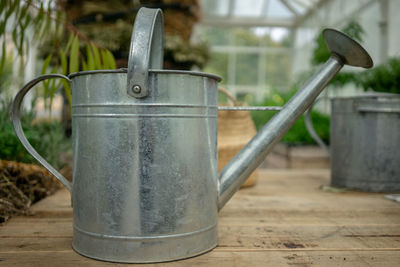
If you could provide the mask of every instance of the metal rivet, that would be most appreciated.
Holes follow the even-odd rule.
[[[141,87],[138,85],[134,85],[132,88],[133,92],[138,94],[139,93],[141,92]]]

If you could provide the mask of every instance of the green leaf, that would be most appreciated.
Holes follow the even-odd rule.
[[[29,24],[31,20],[31,16],[28,14],[26,17],[25,21],[22,26],[23,30],[25,31],[25,30]]]
[[[35,22],[33,23],[34,25],[34,35],[35,37],[40,35],[41,29],[42,29],[43,21],[41,18],[40,20],[37,21],[39,22]]]
[[[19,16],[18,21],[22,21],[25,16],[27,13],[27,11],[29,7],[29,3],[25,3],[23,8],[22,8],[20,13]]]
[[[102,60],[104,69],[115,69],[116,67],[116,65],[114,57],[110,51],[106,49],[102,49],[100,50],[101,52]]]
[[[43,2],[41,2],[40,5],[40,7],[37,15],[35,19],[34,20],[35,24],[39,23],[43,18],[44,14]]]
[[[4,21],[0,21],[0,34],[3,35],[4,35],[7,22],[5,19]]]
[[[68,54],[68,52],[71,46],[73,41],[74,41],[75,36],[72,32],[69,36],[69,38],[65,49],[65,53]]]
[[[55,92],[56,92],[58,88],[56,86],[56,79],[52,79],[50,80],[49,93],[50,102],[49,104],[50,116],[51,118],[52,105],[55,94]]]
[[[82,67],[84,71],[87,71],[88,70],[88,66],[85,60],[82,60]]]
[[[33,26],[34,24],[35,26],[34,34],[35,36],[39,35],[40,32],[42,27],[44,15],[43,2],[41,2],[39,12],[38,10],[38,14],[34,20]]]
[[[101,61],[100,56],[98,49],[95,45],[92,44],[91,46],[92,48],[94,58],[94,62],[95,64],[94,69],[102,69]]]
[[[0,1],[0,15],[2,15],[5,10],[6,12],[6,7],[7,1]]]
[[[18,6],[18,1],[15,1],[7,6],[10,8],[8,9],[5,15],[5,20],[7,20],[11,15],[12,14],[13,14]]]
[[[21,55],[23,55],[23,47],[24,37],[24,33],[23,29],[21,29],[19,35],[19,44],[17,48],[18,48],[18,53]]]
[[[104,49],[100,49],[101,60],[103,63],[103,69],[109,69],[109,62]]]
[[[12,37],[14,44],[16,47],[19,53],[20,49],[18,47],[19,44],[18,39],[17,28],[14,28],[13,32],[12,30]]]
[[[50,15],[47,15],[45,19],[45,25],[39,36],[39,38],[44,38],[47,33],[51,30],[51,19]]]
[[[50,55],[48,55],[44,61],[41,72],[41,74],[45,74],[48,67],[51,61],[52,55],[51,53]]]
[[[49,80],[44,80],[43,82],[43,86],[44,90],[43,93],[44,103],[45,109],[48,109],[47,101],[45,101],[49,94]]]
[[[57,36],[59,31],[61,20],[61,13],[58,9],[56,12],[56,16],[55,29],[55,33]]]
[[[71,73],[80,71],[79,70],[79,41],[77,37],[75,36],[71,46],[70,59],[69,72]]]
[[[106,53],[109,61],[110,67],[110,69],[116,69],[116,64],[115,59],[112,53],[108,50],[106,50]]]
[[[64,87],[68,101],[69,105],[70,115],[72,115],[72,96],[71,92],[70,85],[67,80],[62,79],[62,81],[64,85]]]
[[[2,73],[5,65],[6,59],[6,46],[5,41],[3,41],[2,46],[2,54],[0,64],[0,73]]]
[[[67,58],[63,50],[61,48],[59,54],[61,63],[62,71],[63,74],[66,75],[68,71],[67,66]]]
[[[89,44],[87,42],[86,46],[87,60],[87,66],[88,70],[94,70],[95,68],[94,56],[93,55],[92,50]]]

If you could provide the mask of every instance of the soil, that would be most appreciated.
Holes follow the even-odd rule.
[[[34,164],[28,164],[11,161],[0,160],[0,223],[3,223],[9,219],[14,215],[29,215],[30,213],[29,209],[31,205],[39,200],[56,192],[62,185],[55,177],[42,167]],[[70,168],[66,167],[61,172],[65,174],[71,173]]]

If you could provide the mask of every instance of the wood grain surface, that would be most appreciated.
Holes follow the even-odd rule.
[[[329,185],[329,170],[290,169],[292,170],[260,170],[256,187],[241,189],[220,213],[219,228],[219,246],[210,252],[189,259],[160,264],[170,266],[357,266],[400,266],[400,204],[384,199],[383,194],[353,192],[333,193],[321,191],[321,185]],[[119,264],[97,261],[81,256],[71,249],[72,235],[72,212],[68,190],[62,190],[33,206],[34,215],[27,217],[15,217],[0,228],[0,266],[125,266],[128,264]]]

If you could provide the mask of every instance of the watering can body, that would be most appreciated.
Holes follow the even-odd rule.
[[[30,153],[71,191],[74,214],[74,230],[73,247],[78,253],[96,259],[119,262],[155,262],[175,260],[190,257],[212,249],[217,245],[217,226],[218,212],[301,114],[305,111],[329,81],[345,63],[354,63],[348,55],[341,56],[342,51],[336,51],[323,67],[294,97],[235,157],[218,175],[217,168],[217,88],[218,76],[204,73],[150,69],[162,67],[162,42],[158,36],[162,34],[160,10],[140,9],[136,20],[128,69],[79,72],[68,76],[56,74],[44,75],[30,82],[21,89],[13,103],[12,118],[17,136]],[[49,78],[62,78],[70,81],[72,92],[73,184],[69,182],[33,149],[24,135],[19,117],[21,103],[25,94],[39,82]],[[340,34],[330,30],[326,37],[338,36],[344,38]],[[348,47],[358,49],[352,42],[343,38]]]
[[[108,71],[89,71],[76,73],[67,77],[57,74],[44,75],[32,81],[19,92],[14,103],[14,118],[16,133],[31,154],[70,190],[73,207],[73,247],[78,253],[96,259],[118,262],[154,262],[167,261],[194,256],[214,248],[217,244],[218,194],[217,151],[217,88],[218,76],[195,72],[169,71],[149,71],[147,91],[147,97],[138,99],[129,95],[126,90],[127,69]],[[72,118],[73,180],[72,185],[47,163],[30,145],[23,134],[19,119],[19,106],[25,93],[37,83],[46,78],[64,78],[70,82],[72,93]]]
[[[74,180],[72,188],[72,198],[74,205],[74,233],[73,248],[82,254],[100,259],[115,261],[139,262],[171,260],[198,254],[216,246],[217,242],[217,136],[217,77],[193,73],[149,72],[148,96],[143,99],[137,99],[126,94],[126,71],[104,72],[90,72],[72,76],[72,104],[74,165]]]

